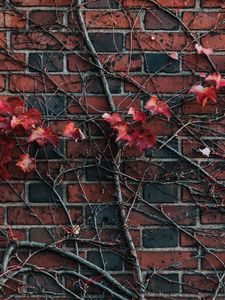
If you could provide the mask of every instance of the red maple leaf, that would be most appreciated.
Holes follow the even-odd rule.
[[[41,123],[41,114],[39,110],[35,109],[30,109],[23,113],[22,113],[17,116],[13,116],[12,120],[11,121],[11,127],[14,128],[17,126],[21,125],[23,128],[27,130],[36,127],[34,126]]]
[[[1,100],[0,103],[0,113],[3,114],[7,114],[14,115],[22,113],[25,111],[24,101],[21,99],[17,97],[10,97],[7,101],[5,100]]]
[[[152,134],[149,130],[145,130],[141,133],[136,131],[133,133],[131,135],[132,140],[131,141],[131,145],[133,145],[139,149],[142,152],[148,149],[151,149],[155,146],[156,142],[156,135]]]
[[[209,100],[212,100],[213,102],[217,102],[217,96],[215,88],[213,86],[207,87],[203,87],[203,86],[199,84],[192,87],[189,91],[189,93],[194,93],[196,96],[197,102],[203,105],[201,106],[204,108]]]
[[[222,88],[225,87],[225,79],[224,79],[220,76],[222,75],[218,73],[214,73],[210,75],[205,79],[206,80],[204,81],[211,82],[215,83],[217,91],[218,90]]]
[[[76,142],[79,138],[81,139],[85,139],[85,136],[79,128],[75,127],[75,124],[72,122],[71,122],[67,124],[63,131],[63,135],[66,137],[70,138],[75,139]]]
[[[16,164],[16,166],[20,167],[24,173],[29,172],[31,172],[35,170],[36,166],[36,160],[35,158],[31,158],[29,154],[25,153],[26,154],[22,154]]]
[[[112,113],[111,115],[107,113],[104,113],[102,116],[103,119],[109,123],[112,127],[117,124],[123,121],[123,120],[120,115],[119,113]]]
[[[195,44],[195,49],[196,49],[198,54],[205,54],[207,56],[211,55],[212,53],[213,55],[213,49],[209,48],[203,48],[201,45]]]
[[[128,109],[128,114],[131,114],[133,116],[133,120],[136,121],[140,121],[144,124],[146,123],[147,117],[146,113],[143,112],[139,110],[135,109],[132,107],[130,107],[129,111]]]
[[[35,142],[39,144],[40,146],[44,146],[49,143],[50,143],[55,147],[57,146],[58,142],[58,137],[54,133],[50,127],[44,127],[46,128],[41,127],[37,127],[39,128],[34,129],[28,139],[28,142]]]
[[[0,116],[0,130],[5,131],[7,131],[11,129],[11,127],[10,122],[11,122],[10,118],[6,117]]]
[[[167,103],[164,102],[159,100],[157,96],[151,96],[147,103],[146,102],[145,108],[150,111],[152,115],[161,114],[167,117],[168,121],[170,119],[171,115],[170,109]]]
[[[130,142],[131,138],[129,134],[128,136],[128,130],[129,126],[128,126],[127,122],[124,121],[118,124],[113,126],[113,128],[117,130],[117,134],[116,141],[122,140],[120,141],[126,141]]]

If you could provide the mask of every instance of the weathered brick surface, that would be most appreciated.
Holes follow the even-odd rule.
[[[124,147],[121,152],[120,177],[126,217],[126,226],[130,231],[141,267],[146,277],[146,300],[224,300],[225,291],[222,282],[225,257],[224,246],[225,203],[224,188],[225,174],[224,165],[225,133],[224,110],[224,89],[220,90],[217,104],[210,100],[203,108],[188,91],[195,83],[205,84],[203,78],[216,71],[225,76],[225,2],[221,0],[106,0],[87,0],[81,7],[88,34],[106,75],[106,79],[116,108],[128,121],[132,118],[125,114],[130,107],[145,110],[145,105],[151,95],[157,95],[170,106],[172,115],[169,121],[163,116],[148,114],[147,130],[160,137],[156,147],[143,153],[133,147]],[[81,257],[107,271],[126,288],[136,290],[136,280],[132,265],[132,254],[121,226],[120,207],[117,202],[115,186],[113,180],[113,164],[116,156],[115,133],[102,118],[102,114],[111,111],[95,60],[85,42],[77,16],[77,2],[70,0],[0,0],[0,102],[18,96],[25,100],[27,107],[40,109],[45,117],[44,125],[51,125],[60,136],[67,121],[74,121],[87,138],[77,141],[60,137],[59,145],[55,148],[49,144],[43,150],[36,144],[29,145],[29,153],[37,159],[37,172],[25,174],[13,164],[8,167],[12,177],[9,182],[0,181],[0,260],[8,247],[13,241],[18,249],[18,257],[13,253],[6,276],[26,265],[34,269],[30,272],[17,278],[9,277],[0,292],[0,299],[14,298],[24,300],[32,299],[43,300],[49,296],[59,300],[67,300],[76,298],[62,290],[60,283],[81,299],[89,299],[110,300],[116,298],[94,285],[95,281],[106,285],[125,299],[116,285],[106,282],[102,276],[74,260],[51,251],[48,247],[34,253],[32,248],[19,250],[18,242],[23,240],[51,245],[55,250],[76,253],[77,246]],[[78,267],[90,280],[81,280],[75,275],[56,275],[56,271],[77,271]],[[197,43],[205,48],[212,48],[213,52],[209,57],[197,53],[195,47]],[[18,131],[20,147],[13,154],[13,161],[24,151],[21,127]],[[201,152],[206,148],[210,149],[209,158]],[[2,128],[1,118],[8,115],[0,113],[0,132]],[[45,271],[51,271],[52,276],[47,276]]]

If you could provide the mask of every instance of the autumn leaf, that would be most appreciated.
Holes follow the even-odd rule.
[[[136,131],[133,133],[131,135],[132,140],[131,141],[131,145],[135,146],[136,147],[142,152],[148,149],[152,149],[155,146],[156,142],[156,135],[152,134],[149,130],[144,130],[144,132],[142,133]]]
[[[107,113],[104,113],[102,116],[102,118],[112,126],[113,126],[123,121],[123,120],[120,115],[119,113],[112,113],[111,115]]]
[[[58,142],[58,137],[54,133],[50,127],[44,127],[46,128],[41,127],[37,127],[39,128],[34,129],[28,139],[28,142],[35,142],[39,144],[40,146],[44,146],[49,143],[50,143],[55,147],[57,146]]]
[[[132,107],[130,107],[129,111],[128,109],[128,114],[131,114],[133,116],[133,120],[136,121],[140,121],[144,124],[146,123],[147,117],[146,113],[143,112],[139,110],[135,109]]]
[[[6,114],[15,115],[23,113],[25,110],[24,101],[21,99],[17,97],[10,97],[7,101],[5,100],[3,101],[2,99],[0,102],[0,113],[2,114]]]
[[[172,52],[168,55],[174,60],[178,60],[178,53],[176,52]]]
[[[4,117],[0,116],[0,130],[5,131],[7,131],[11,129],[11,125],[10,122],[11,122],[10,118],[6,117]]]
[[[126,141],[130,142],[131,138],[128,134],[128,128],[129,128],[128,124],[124,121],[118,124],[113,126],[113,128],[117,130],[117,133],[116,142],[121,140],[122,141]]]
[[[207,87],[203,87],[203,86],[199,84],[192,87],[189,91],[189,93],[193,93],[196,95],[196,99],[198,103],[202,104],[203,109],[204,108],[209,100],[212,100],[213,102],[217,102],[217,96],[215,88],[213,86]]]
[[[151,96],[147,103],[146,102],[145,108],[150,111],[152,115],[162,114],[162,115],[166,116],[168,120],[170,119],[171,115],[170,109],[167,103],[164,102],[159,100],[157,96]]]
[[[218,90],[224,87],[225,87],[225,79],[224,79],[220,76],[222,75],[218,73],[214,73],[210,75],[205,79],[205,81],[214,83],[216,85],[216,89]]]
[[[41,123],[41,114],[39,110],[35,109],[30,109],[23,113],[17,116],[13,116],[12,120],[11,121],[11,127],[14,128],[17,126],[21,125],[23,128],[27,130],[35,127],[35,125],[37,125]]]
[[[85,136],[79,128],[75,127],[75,124],[72,122],[71,122],[67,124],[63,131],[63,135],[66,137],[70,138],[75,139],[76,142],[79,138],[81,139],[85,139]]]
[[[16,162],[16,166],[17,166],[22,169],[23,172],[25,173],[34,171],[36,167],[36,160],[35,158],[31,158],[29,154],[25,153],[26,154],[22,154],[19,159],[17,163]]]
[[[204,55],[208,56],[213,54],[213,49],[209,48],[203,48],[201,45],[195,44],[195,49],[196,49],[198,54],[206,54]]]

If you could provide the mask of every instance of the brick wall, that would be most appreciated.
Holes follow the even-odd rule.
[[[10,166],[11,180],[0,183],[0,222],[1,226],[0,255],[2,262],[0,299],[126,299],[225,300],[224,277],[225,253],[224,249],[225,241],[224,227],[225,221],[224,201],[225,197],[224,139],[225,127],[223,89],[216,104],[211,101],[203,108],[188,91],[194,84],[205,81],[202,76],[216,72],[225,73],[225,5],[223,0],[86,0],[79,9],[75,0],[0,0],[0,101],[16,95],[25,99],[28,106],[40,109],[45,117],[45,123],[50,124],[59,135],[69,120],[75,121],[88,138],[76,142],[62,138],[56,150],[50,144],[41,150],[34,144],[30,146],[29,152],[38,159],[37,172],[25,174],[14,166]],[[88,48],[77,17],[77,9],[81,10],[89,36],[104,70],[112,97],[118,111],[124,115],[130,106],[142,109],[151,94],[157,95],[170,105],[172,116],[170,122],[160,115],[149,119],[149,128],[160,137],[156,148],[141,153],[137,149],[124,147],[122,151],[122,162],[119,170],[126,223],[121,222],[120,211],[115,190],[112,165],[116,154],[115,138],[112,131],[100,116],[105,112],[110,112],[110,108],[95,59]],[[128,228],[134,243],[146,290],[143,299],[136,294],[137,280],[131,257],[131,250],[124,235],[123,225]],[[214,51],[209,57],[196,51],[195,44],[199,44]],[[200,150],[206,148],[211,150],[209,157],[204,156]],[[105,273],[117,280],[120,285],[105,277]],[[170,58],[176,51],[178,59]],[[78,261],[74,254],[81,256],[82,261]],[[15,153],[15,159],[20,154],[19,148]],[[92,262],[90,267],[84,261]],[[99,266],[102,272],[92,266]]]

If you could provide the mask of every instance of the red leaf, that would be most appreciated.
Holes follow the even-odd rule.
[[[130,138],[131,139],[129,135],[128,134],[128,124],[124,121],[118,124],[119,125],[114,125],[113,128],[117,130],[117,136],[116,141],[122,140],[120,141],[126,141],[130,142]]]
[[[131,145],[133,145],[138,148],[142,152],[148,149],[150,149],[154,147],[156,143],[156,135],[154,135],[148,131],[146,130],[142,133],[140,133],[136,131],[133,133],[131,135],[132,140],[131,141]]]
[[[16,164],[17,166],[21,168],[24,173],[29,172],[31,172],[35,170],[36,166],[36,160],[35,158],[31,158],[29,154],[25,153],[27,154],[22,154],[19,159],[17,163]]]
[[[144,124],[145,124],[147,119],[147,115],[143,112],[135,109],[132,107],[131,106],[128,112],[129,115],[130,113],[133,117],[133,120],[136,121],[140,121]]]
[[[35,109],[30,109],[27,111],[17,116],[13,116],[12,120],[11,121],[11,127],[14,128],[19,125],[20,125],[26,129],[26,130],[36,127],[34,126],[41,123],[41,114],[39,110]]]
[[[171,52],[169,55],[172,59],[177,60],[178,60],[178,53],[176,52]]]
[[[28,142],[37,142],[40,146],[44,146],[49,143],[53,144],[54,147],[56,147],[58,143],[58,138],[54,133],[51,128],[47,127],[48,128],[39,127],[35,129],[34,129],[28,139]]]
[[[4,117],[0,116],[0,130],[7,131],[10,129],[11,129],[11,127],[10,122],[11,122],[10,118],[6,117]]]
[[[151,96],[147,103],[146,102],[145,108],[149,110],[150,111],[152,115],[161,114],[167,117],[168,121],[170,119],[171,115],[170,109],[167,103],[164,102],[159,100],[157,96]]]
[[[208,87],[204,87],[201,85],[194,85],[189,91],[189,93],[194,93],[196,96],[197,102],[201,104],[202,104],[203,109],[205,107],[208,101],[208,100],[212,100],[213,102],[217,102],[217,96],[215,88],[212,86]]]
[[[21,99],[17,97],[12,97],[5,101],[0,101],[0,110],[1,114],[7,114],[16,115],[24,112],[25,110],[24,101]]]
[[[102,116],[102,118],[112,126],[113,126],[123,121],[123,120],[119,114],[120,113],[112,113],[111,115],[107,113],[104,113]]]
[[[212,82],[216,85],[216,89],[218,90],[224,87],[225,87],[225,79],[224,79],[220,76],[222,75],[218,73],[214,73],[210,75],[205,79],[205,81]]]
[[[63,135],[66,137],[70,138],[75,139],[76,142],[79,138],[84,139],[85,139],[85,137],[81,130],[79,128],[75,127],[74,123],[72,122],[71,122],[67,124],[63,131]]]
[[[195,44],[195,48],[196,48],[198,54],[206,54],[204,55],[208,56],[213,54],[213,49],[209,48],[203,48],[201,45]]]

